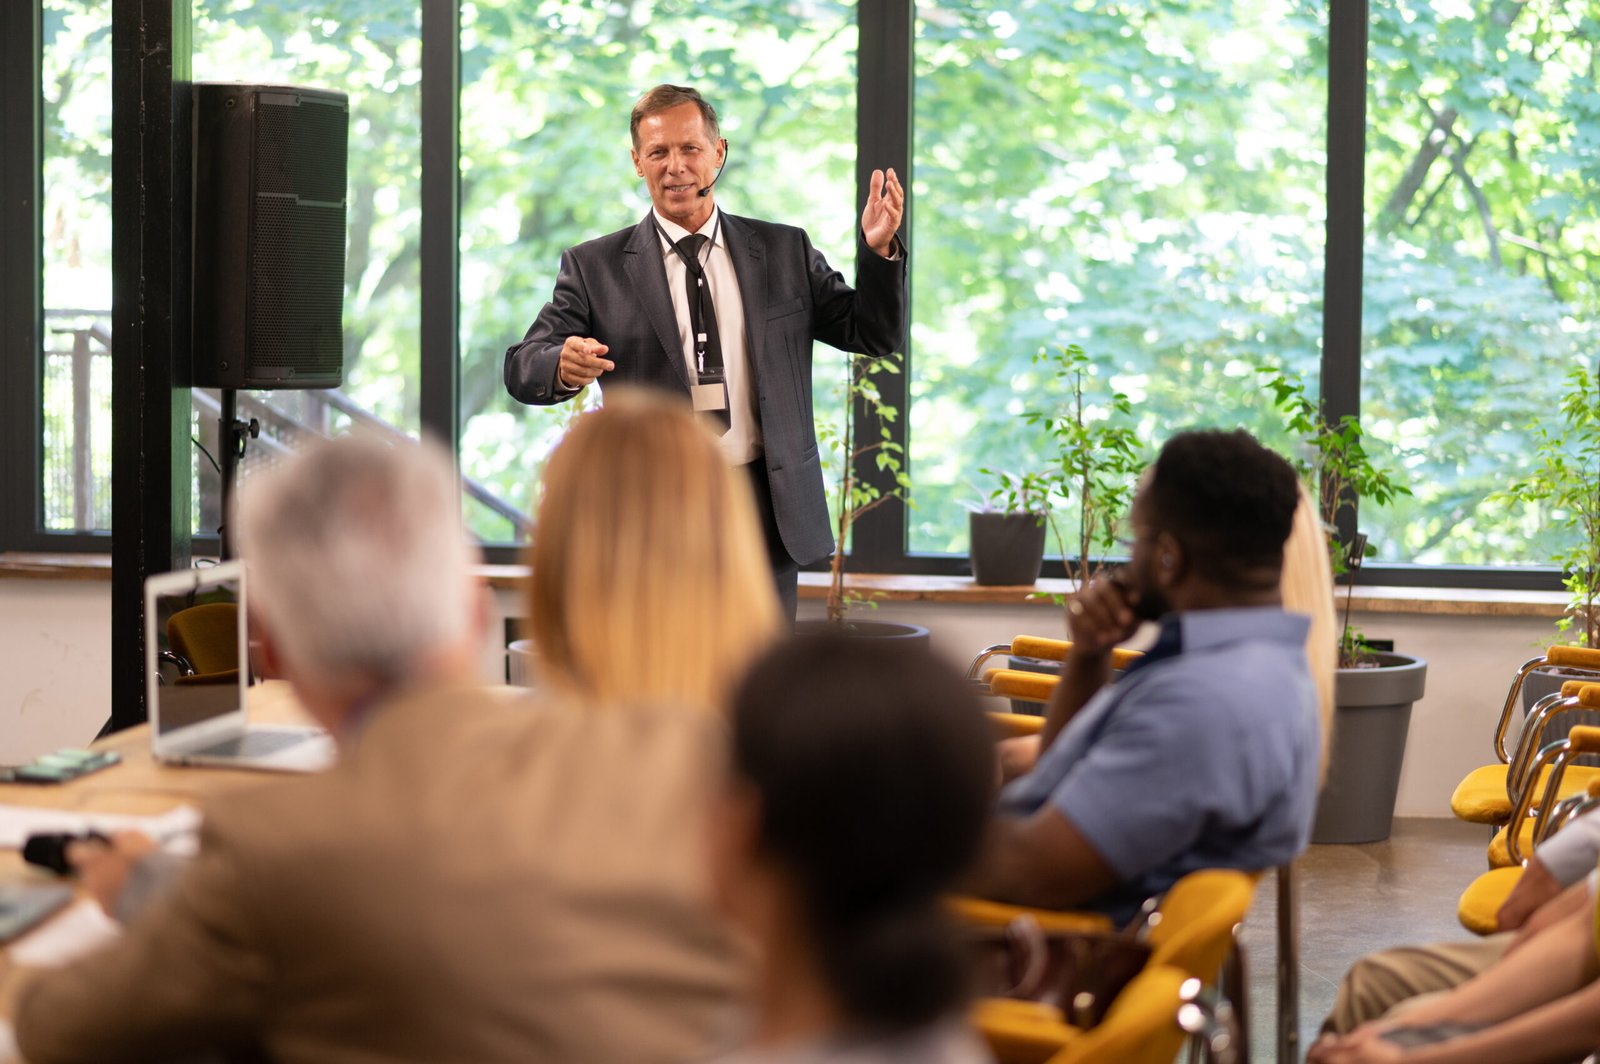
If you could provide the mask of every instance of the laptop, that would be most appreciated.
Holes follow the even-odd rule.
[[[243,562],[229,562],[209,567],[152,575],[145,582],[145,638],[147,693],[154,759],[161,763],[300,772],[318,771],[333,763],[333,741],[321,728],[247,724],[246,689],[254,680],[247,633],[246,574]]]

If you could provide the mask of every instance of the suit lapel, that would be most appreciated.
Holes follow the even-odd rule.
[[[676,312],[673,307],[661,253],[661,243],[653,223],[653,215],[648,214],[637,227],[624,248],[624,268],[633,286],[638,299],[660,342],[666,356],[687,391],[691,383],[681,344]]]
[[[764,249],[753,228],[740,218],[723,213],[723,225],[726,230],[729,254],[739,285],[744,316],[747,360],[757,381],[764,367],[762,346],[765,332],[768,280],[768,268],[765,260]]]

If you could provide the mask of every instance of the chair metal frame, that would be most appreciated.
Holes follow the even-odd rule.
[[[1507,849],[1514,866],[1523,864],[1526,859],[1521,846],[1521,831],[1516,829],[1529,814],[1537,782],[1546,768],[1550,769],[1536,815],[1533,843],[1536,847],[1549,836],[1555,808],[1563,803],[1560,792],[1563,776],[1572,759],[1580,754],[1600,752],[1600,728],[1579,725],[1571,729],[1567,738],[1553,742],[1542,748],[1534,762],[1528,784],[1521,789],[1507,827]],[[1575,796],[1580,802],[1589,797],[1586,791]]]

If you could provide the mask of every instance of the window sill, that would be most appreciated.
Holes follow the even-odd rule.
[[[98,581],[109,582],[111,578],[111,556],[107,554],[61,554],[22,552],[0,552],[0,579],[62,580],[73,581]]]
[[[1565,614],[1565,592],[1389,587],[1358,588],[1352,596],[1352,608],[1357,612],[1445,616],[1515,617],[1553,619]],[[847,586],[863,596],[882,602],[907,603],[912,602],[1051,607],[1050,595],[1070,593],[1076,584],[1065,579],[1042,579],[1030,587],[979,586],[969,577],[881,574],[847,574]],[[110,581],[110,556],[101,554],[48,554],[0,551],[0,579]],[[481,566],[478,571],[492,587],[503,590],[518,590],[527,573],[526,567],[518,565]],[[799,575],[799,595],[804,600],[822,600],[827,594],[828,574],[806,572]]]

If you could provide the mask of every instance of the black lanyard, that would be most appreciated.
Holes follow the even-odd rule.
[[[695,283],[688,299],[698,377],[721,377],[724,371],[722,366],[714,366],[708,374],[705,364],[707,342],[706,313],[707,300],[711,299],[704,263],[684,248],[681,241],[673,241],[658,219],[653,217],[655,227],[669,247],[682,260],[688,275]],[[720,212],[718,210],[712,232],[705,245],[707,264],[720,228]],[[687,234],[685,238],[698,234]]]

